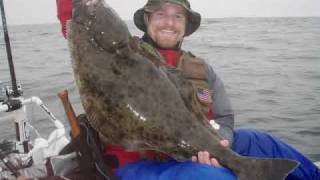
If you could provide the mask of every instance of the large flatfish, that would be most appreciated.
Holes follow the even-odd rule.
[[[189,96],[188,83],[180,78],[179,71],[170,70],[162,65],[161,59],[151,58],[140,50],[139,43],[131,35],[126,25],[113,10],[102,0],[73,0],[73,18],[69,24],[68,37],[76,83],[79,91],[82,103],[90,123],[109,143],[119,145],[127,149],[136,151],[150,149],[165,153],[178,160],[186,160],[201,150],[208,150],[211,155],[219,160],[222,165],[229,169],[241,180],[283,180],[299,163],[291,160],[269,159],[262,159],[240,156],[230,149],[220,145],[218,133],[198,114],[186,102]]]

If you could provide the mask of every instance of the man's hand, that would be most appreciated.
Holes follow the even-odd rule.
[[[197,155],[198,156],[192,156],[191,160],[194,162],[197,162],[203,164],[207,164],[207,165],[220,167],[221,166],[219,162],[214,158],[210,158],[210,156],[209,152],[205,151],[199,151]],[[220,143],[222,146],[227,147],[229,146],[229,141],[227,140],[221,140]]]

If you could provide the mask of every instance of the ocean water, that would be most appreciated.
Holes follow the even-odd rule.
[[[224,18],[222,19],[204,19],[200,29],[195,33],[184,40],[183,48],[206,60],[223,80],[234,109],[236,117],[236,128],[254,128],[264,130],[285,141],[316,161],[320,161],[320,18]],[[44,24],[42,25],[31,25],[9,26],[9,30],[17,80],[22,85],[24,92],[24,97],[39,96],[54,114],[67,125],[66,119],[62,105],[56,94],[63,89],[68,89],[71,101],[78,115],[83,112],[73,78],[67,42],[61,35],[59,24]],[[32,105],[27,107],[29,120],[45,137],[53,126],[42,111],[37,107]],[[12,120],[7,113],[2,113],[0,121],[0,139],[8,139],[16,137]],[[10,79],[2,30],[0,44],[0,80],[5,84],[10,84]],[[129,30],[136,35],[142,35],[131,22],[128,22]]]

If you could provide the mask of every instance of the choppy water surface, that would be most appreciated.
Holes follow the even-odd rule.
[[[315,160],[320,160],[320,18],[228,18],[226,19],[205,19],[200,29],[193,35],[185,39],[184,49],[191,51],[195,54],[206,59],[223,80],[236,114],[236,127],[246,127],[262,129],[267,131],[289,143]],[[56,116],[66,122],[63,107],[55,94],[59,91],[66,88],[70,91],[71,100],[78,114],[83,112],[76,89],[74,84],[67,43],[60,34],[59,24],[47,24],[45,25],[26,25],[9,27],[13,55],[16,68],[17,79],[23,86],[25,97],[29,97],[33,95],[39,96]],[[33,119],[32,123],[43,133],[47,132],[52,128],[52,124],[45,120],[46,116],[36,107],[32,106],[28,108],[29,112],[28,116]],[[0,38],[0,81],[9,84],[9,75],[3,38]],[[10,118],[1,118],[0,123],[0,135],[1,139],[14,137],[13,124]],[[129,21],[129,27],[133,33],[141,35],[133,26]]]

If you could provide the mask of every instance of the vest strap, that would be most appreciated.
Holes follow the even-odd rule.
[[[203,59],[195,57],[192,53],[188,52],[183,52],[181,59],[179,61],[177,68],[182,72],[184,77],[188,79],[201,80],[208,81],[208,69],[207,65]]]
[[[213,103],[213,99],[214,93],[210,88],[208,80],[208,66],[204,60],[193,55],[192,53],[188,52],[183,52],[182,56],[178,63],[178,67],[177,67],[181,72],[183,76],[184,77],[191,83],[193,88],[192,99],[192,107],[195,112],[199,112],[200,111],[203,115],[204,118],[208,120],[208,114],[212,108]]]

